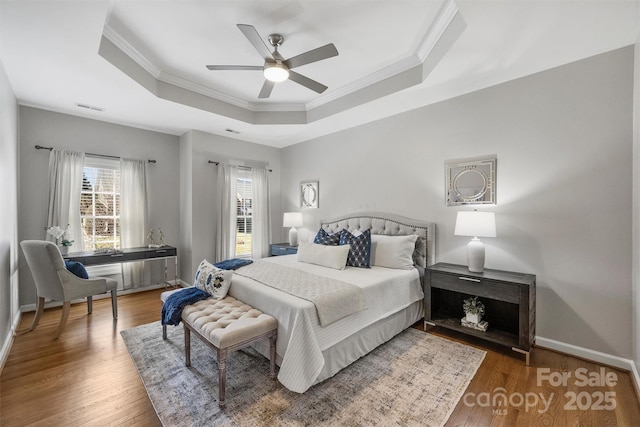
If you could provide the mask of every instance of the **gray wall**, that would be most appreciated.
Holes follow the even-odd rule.
[[[181,198],[189,205],[183,209],[190,211],[190,214],[181,216],[182,248],[185,253],[190,250],[189,261],[181,263],[181,276],[185,282],[190,283],[198,264],[205,258],[214,261],[215,235],[214,201],[216,185],[217,167],[208,163],[208,160],[223,162],[229,161],[246,166],[267,167],[273,170],[269,177],[271,229],[279,232],[282,227],[282,215],[280,200],[281,195],[280,184],[281,165],[280,160],[281,150],[271,147],[210,134],[193,130],[181,137]]]
[[[4,68],[2,61],[0,61],[0,184],[0,200],[4,201],[0,212],[0,370],[3,365],[9,350],[19,311],[18,298],[18,255],[19,251],[17,231],[18,227],[18,121],[18,105]]]
[[[19,209],[20,215],[19,240],[45,238],[48,196],[48,151],[34,149],[35,144],[84,152],[140,159],[155,159],[158,163],[149,165],[148,176],[149,223],[151,227],[163,229],[166,244],[177,246],[179,241],[179,138],[175,136],[123,126],[22,106],[20,110],[20,186]],[[22,256],[20,266],[20,305],[33,304],[35,300],[35,286]],[[147,276],[152,284],[162,277],[150,273],[151,266],[147,263]],[[173,278],[173,269],[168,275]],[[163,269],[159,266],[154,271]]]
[[[498,238],[485,238],[487,267],[537,274],[537,336],[627,358],[632,358],[632,261],[631,257],[632,207],[632,124],[633,48],[624,48],[396,116],[282,149],[283,210],[298,210],[298,187],[301,180],[318,179],[320,183],[320,209],[304,209],[305,226],[315,232],[319,219],[362,210],[388,211],[437,223],[436,261],[466,264],[466,238],[452,235],[457,211],[470,209],[444,206],[444,161],[497,153],[497,205],[481,209],[496,212]]]

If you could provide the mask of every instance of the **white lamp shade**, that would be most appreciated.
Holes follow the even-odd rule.
[[[496,237],[496,231],[495,214],[492,212],[465,211],[463,212],[458,212],[456,222],[454,233],[455,235],[477,237]]]
[[[303,220],[302,213],[300,212],[285,212],[283,218],[283,227],[301,227],[303,224]]]

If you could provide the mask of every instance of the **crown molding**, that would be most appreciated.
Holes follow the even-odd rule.
[[[438,14],[434,22],[425,33],[424,37],[418,44],[417,50],[406,57],[390,65],[368,75],[361,79],[337,89],[333,91],[330,95],[319,97],[307,103],[307,110],[319,107],[330,102],[367,88],[411,69],[417,66],[422,66],[445,33],[452,21],[459,12],[459,9],[453,0],[447,0]]]
[[[107,24],[106,23],[102,35],[133,60],[146,71],[157,79],[158,79],[162,71],[136,49],[123,37],[114,29]]]
[[[454,20],[461,13],[453,0],[446,0],[434,21],[416,46],[415,50],[402,59],[369,74],[360,79],[324,94],[307,103],[256,102],[235,96],[163,70],[146,57],[111,26],[106,24],[103,31],[103,38],[109,41],[121,53],[117,55],[113,49],[109,55],[101,45],[101,55],[110,62],[159,97],[253,124],[302,124],[339,113],[347,109],[422,83],[433,67],[450,46],[447,40],[450,32],[457,33],[452,36],[456,38],[461,34],[451,27]],[[152,80],[128,69],[124,69],[121,54],[148,73]],[[114,63],[114,55],[120,58]],[[178,88],[186,92],[177,93]],[[417,69],[421,70],[419,75],[415,73]],[[441,44],[439,52],[435,52]],[[133,64],[125,66],[131,68]]]

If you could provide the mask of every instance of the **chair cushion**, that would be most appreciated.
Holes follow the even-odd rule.
[[[65,268],[78,277],[82,278],[83,279],[87,279],[90,277],[89,276],[83,264],[79,262],[75,261],[65,261]]]

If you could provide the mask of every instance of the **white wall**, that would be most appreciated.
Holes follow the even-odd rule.
[[[181,277],[189,283],[195,272],[198,264],[204,259],[215,261],[214,239],[215,231],[214,205],[216,185],[217,167],[208,163],[209,160],[222,162],[231,161],[237,164],[248,166],[265,167],[272,169],[269,179],[272,230],[280,230],[282,226],[282,212],[280,208],[280,176],[281,172],[280,149],[192,130],[181,137],[181,173],[181,193],[186,201],[189,197],[191,201],[189,206],[190,214],[181,217],[181,226],[187,235],[182,238],[185,245],[191,242],[190,265],[182,264]]]
[[[163,229],[166,244],[177,246],[179,242],[179,138],[175,136],[123,126],[22,106],[19,111],[20,115],[20,195],[19,200],[20,224],[18,234],[19,240],[45,238],[48,196],[48,169],[49,151],[34,149],[35,144],[84,152],[141,159],[155,159],[158,163],[149,165],[148,172],[149,223],[151,227]],[[35,303],[35,286],[21,255],[20,268],[20,305]],[[149,262],[145,265],[151,284],[163,278],[163,266],[158,265],[151,275]],[[173,277],[173,269],[170,262],[169,277]]]
[[[633,193],[633,293],[632,297],[633,317],[633,328],[632,333],[634,349],[633,357],[635,364],[636,385],[640,388],[640,378],[637,373],[640,372],[640,257],[640,194],[637,193],[640,188],[640,36],[634,47],[634,68],[633,115],[633,187],[635,190]]]
[[[3,202],[0,212],[0,371],[3,365],[10,347],[11,339],[19,318],[18,293],[18,255],[19,251],[17,231],[18,227],[18,105],[1,60],[0,61],[0,184],[0,198]]]
[[[304,209],[305,227],[316,230],[319,220],[340,214],[365,210],[386,211],[437,222],[436,261],[466,264],[466,238],[453,236],[456,211],[469,209],[444,206],[444,161],[497,153],[497,206],[482,209],[496,212],[498,238],[484,239],[487,249],[486,267],[537,274],[537,336],[630,359],[632,355],[631,257],[632,211],[632,112],[633,48],[624,48],[369,124],[282,149],[283,210],[298,210],[299,181],[317,179],[320,183],[319,210]]]

